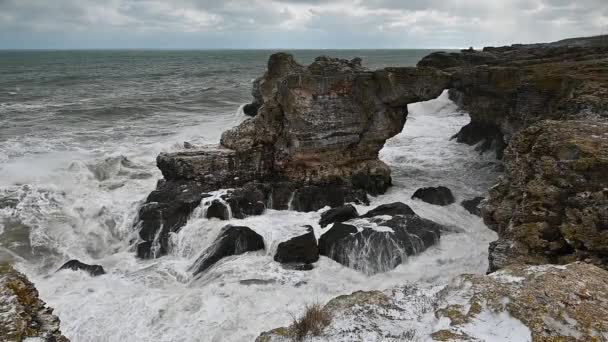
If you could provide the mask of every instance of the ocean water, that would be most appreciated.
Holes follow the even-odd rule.
[[[371,207],[357,206],[361,213],[379,204],[400,201],[409,204],[419,215],[457,228],[457,232],[444,235],[440,243],[389,272],[370,277],[323,257],[309,273],[285,270],[271,259],[278,243],[302,231],[301,224],[312,224],[318,236],[323,232],[317,223],[321,212],[303,213],[270,210],[264,215],[231,222],[249,226],[264,237],[267,251],[225,258],[197,279],[187,270],[227,222],[202,218],[203,207],[195,210],[187,225],[171,238],[174,247],[170,255],[154,260],[138,260],[133,251],[136,211],[161,176],[154,163],[158,152],[179,150],[185,140],[195,144],[218,143],[221,132],[243,121],[242,105],[250,101],[251,81],[263,73],[270,51],[162,51],[135,50],[129,51],[0,51],[0,260],[9,260],[32,279],[43,297],[61,319],[63,333],[73,341],[251,341],[262,331],[290,323],[292,314],[298,314],[307,303],[326,301],[335,296],[359,290],[384,289],[409,282],[441,285],[459,273],[483,273],[487,266],[487,245],[497,237],[477,217],[469,214],[457,203],[443,208],[409,199],[417,187],[443,185],[450,186],[458,201],[483,194],[497,178],[495,157],[490,154],[480,155],[474,148],[449,140],[470,119],[449,100],[445,92],[436,100],[409,105],[410,115],[402,133],[388,141],[380,157],[392,167],[395,186],[386,194],[372,199]],[[302,50],[293,52],[300,63],[310,63],[316,56],[361,57],[367,67],[412,66],[430,50]],[[61,264],[71,258],[104,266],[108,274],[93,278],[81,272],[54,272]],[[247,284],[248,279],[262,280]]]

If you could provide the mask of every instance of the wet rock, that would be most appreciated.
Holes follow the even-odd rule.
[[[80,270],[84,271],[88,273],[92,276],[97,276],[102,275],[106,273],[104,269],[101,265],[91,265],[83,263],[78,260],[73,259],[67,262],[60,267],[57,271],[66,270],[71,270],[76,271]]]
[[[415,215],[415,212],[407,205],[401,202],[393,202],[395,203],[383,204],[365,213],[362,217],[370,217],[386,215],[390,216],[401,215]]]
[[[383,215],[379,217],[366,218],[367,223],[360,231],[355,226],[339,223],[334,224],[319,240],[319,247],[320,253],[346,266],[360,271],[370,275],[391,270],[406,260],[408,256],[420,253],[438,242],[442,231],[446,228],[429,220],[424,219],[415,214],[408,214],[404,215],[396,215],[386,220]],[[370,227],[374,225],[378,227],[388,227],[392,230],[383,229],[381,230]]]
[[[475,198],[468,200],[463,200],[461,203],[462,207],[463,207],[470,213],[474,215],[482,217],[481,216],[481,210],[480,205],[481,203],[484,199],[484,197],[475,197]]]
[[[203,186],[196,182],[192,181],[160,181],[156,189],[151,193],[139,210],[139,220],[137,225],[140,229],[139,234],[144,243],[138,245],[137,252],[138,257],[144,258],[157,257],[166,254],[168,246],[168,237],[171,232],[176,232],[186,224],[188,218],[192,212],[200,203],[203,198],[211,196],[203,193]],[[156,243],[158,248],[153,251],[152,250]]]
[[[263,214],[266,209],[266,203],[271,202],[271,194],[273,187],[272,185],[255,182],[245,184],[242,188],[240,188],[229,190],[227,195],[222,196],[225,202],[229,204],[232,214],[234,218],[242,219],[249,216],[254,216]]]
[[[10,265],[4,264],[0,264],[0,340],[8,342],[19,342],[29,340],[43,341],[66,342],[70,341],[60,332],[60,321],[58,317],[53,314],[53,309],[47,306],[39,297],[38,292],[32,283],[22,274],[13,269]]]
[[[245,115],[253,117],[256,116],[259,109],[260,105],[256,103],[249,103],[251,104],[247,104],[243,107],[243,111]]]
[[[309,271],[315,268],[313,265],[309,263],[284,263],[280,265],[284,268],[284,269],[298,271]],[[297,283],[295,287],[298,287]]]
[[[359,189],[354,189],[346,187],[322,186],[311,185],[302,187],[295,191],[291,203],[291,209],[297,211],[309,212],[310,211],[316,211],[327,206],[334,208],[341,206],[348,202],[353,202],[359,204],[369,204],[366,192]]]
[[[274,259],[275,261],[283,263],[298,263],[309,264],[315,262],[319,259],[319,252],[315,235],[312,226],[305,226],[307,230],[307,233],[290,239],[279,244]]]
[[[276,282],[276,280],[272,279],[245,279],[239,281],[240,284],[248,286],[255,285],[266,285],[275,284]]]
[[[322,228],[332,223],[341,222],[347,221],[351,219],[359,216],[356,209],[353,205],[349,204],[327,210],[321,214],[321,218],[319,224]]]
[[[195,276],[196,275],[206,270],[223,258],[229,256],[242,254],[246,252],[260,250],[264,249],[264,242],[262,237],[248,227],[227,225],[221,231],[211,246],[206,249],[196,261],[191,268]]]
[[[206,216],[208,218],[217,218],[221,220],[226,220],[230,219],[230,213],[226,205],[217,199],[212,201],[210,205],[207,209]]]
[[[423,201],[431,204],[445,206],[454,203],[455,199],[450,189],[443,186],[437,187],[428,187],[419,189],[413,194],[412,199],[417,198]]]
[[[533,125],[517,134],[511,141],[504,155],[505,173],[497,185],[491,189],[489,198],[482,210],[484,222],[498,233],[499,240],[490,247],[490,272],[512,264],[539,264],[552,263],[563,264],[578,260],[589,262],[608,269],[608,231],[605,226],[608,209],[608,164],[608,123],[600,121],[544,121]]]

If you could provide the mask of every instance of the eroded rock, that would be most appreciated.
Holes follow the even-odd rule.
[[[81,270],[86,272],[92,276],[97,276],[102,275],[106,273],[104,269],[101,265],[91,265],[83,263],[78,260],[73,259],[67,262],[60,267],[57,271],[64,270],[71,270],[76,271]]]

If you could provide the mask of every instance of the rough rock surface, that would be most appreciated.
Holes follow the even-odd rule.
[[[462,207],[470,213],[477,216],[481,216],[481,204],[484,199],[484,197],[474,197],[474,198],[467,200],[463,200],[461,203]]]
[[[416,190],[412,197],[414,199],[419,199],[423,201],[431,204],[445,206],[454,203],[455,199],[450,189],[444,186],[439,186],[437,187],[427,187]]]
[[[406,285],[384,291],[357,292],[337,297],[328,302],[323,309],[331,311],[332,322],[315,341],[532,341],[603,341],[608,339],[608,271],[583,263],[574,263],[564,266],[511,266],[490,275],[463,275],[456,278],[448,285],[428,288]],[[257,342],[290,341],[290,328],[278,328],[261,334]]]
[[[491,189],[488,203],[482,210],[485,223],[499,234],[499,240],[490,246],[490,271],[515,263],[537,264],[552,263],[567,263],[577,260],[583,260],[608,268],[608,123],[585,121],[545,121],[533,125],[513,138],[504,156],[506,171],[500,182]]]
[[[318,261],[319,257],[319,252],[315,235],[312,226],[306,226],[307,230],[307,233],[292,238],[286,241],[279,243],[274,259],[276,261],[282,263],[290,263],[309,264]]]
[[[229,203],[235,218],[261,214],[266,208],[314,211],[326,206],[337,207],[349,202],[368,204],[367,194],[377,195],[385,192],[391,184],[390,168],[377,157],[386,140],[401,132],[407,116],[407,104],[432,99],[438,96],[449,82],[449,75],[435,68],[387,68],[375,71],[368,70],[361,66],[360,59],[348,60],[320,57],[308,66],[299,65],[290,54],[278,53],[270,56],[266,73],[255,81],[252,92],[255,101],[243,109],[252,117],[222,134],[220,145],[197,147],[174,153],[162,153],[157,158],[157,165],[165,178],[150,195],[140,211],[140,243],[137,248],[139,257],[154,257],[166,254],[169,234],[180,229],[202,198],[201,194],[221,189],[237,189],[223,199]]]
[[[324,255],[344,265],[368,274],[372,274],[389,271],[403,262],[408,256],[420,253],[439,241],[441,231],[446,229],[443,226],[420,217],[404,204],[412,213],[402,214],[396,214],[387,219],[385,213],[378,216],[363,218],[352,224],[358,224],[363,229],[359,229],[353,225],[336,223],[319,238],[319,253]],[[382,212],[381,208],[375,212]]]
[[[67,262],[60,267],[57,271],[64,270],[71,270],[75,271],[82,270],[88,273],[92,276],[97,276],[102,275],[106,273],[104,269],[101,265],[91,265],[83,263],[78,260],[73,259]]]
[[[547,44],[516,45],[501,47],[486,47],[483,51],[465,50],[459,53],[451,53],[439,52],[430,54],[419,62],[418,66],[439,68],[452,74],[450,95],[459,105],[471,115],[471,123],[463,128],[457,136],[458,140],[472,145],[484,141],[482,149],[492,148],[501,153],[512,136],[520,130],[536,122],[547,119],[560,120],[599,117],[608,117],[608,46],[605,42],[605,37],[592,37],[571,39]]]
[[[206,270],[224,257],[242,254],[246,252],[260,250],[264,249],[264,241],[262,237],[248,227],[227,225],[223,227],[213,244],[204,251],[191,268],[195,276],[196,275]]]
[[[330,209],[326,211],[321,214],[321,218],[318,224],[322,227],[325,227],[331,223],[342,222],[350,220],[350,219],[358,217],[359,215],[356,209],[352,204],[346,205]]]
[[[0,264],[0,340],[8,342],[20,342],[30,338],[37,341],[60,342],[65,342],[70,341],[60,332],[60,321],[58,317],[53,314],[53,309],[48,307],[38,296],[38,292],[32,283],[22,274],[13,269],[10,265]]]

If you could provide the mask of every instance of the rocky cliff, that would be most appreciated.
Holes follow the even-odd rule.
[[[0,341],[13,342],[18,342],[31,339],[31,341],[66,342],[69,340],[61,334],[60,327],[60,322],[57,316],[53,315],[53,309],[49,308],[38,296],[38,292],[32,283],[22,274],[13,269],[10,265],[0,264]]]
[[[308,66],[298,64],[290,54],[278,53],[270,56],[266,73],[254,82],[253,90],[254,102],[248,108],[248,113],[254,116],[222,134],[220,145],[195,150],[159,155],[156,161],[164,177],[140,211],[142,243],[138,246],[138,254],[143,257],[165,254],[168,248],[167,238],[169,233],[178,230],[185,222],[189,214],[213,190],[235,188],[219,200],[230,206],[230,212],[246,215],[260,214],[265,208],[284,209],[290,208],[300,211],[317,210],[327,205],[334,207],[350,202],[367,203],[367,194],[375,195],[384,193],[391,184],[390,168],[378,158],[378,153],[387,139],[401,132],[407,118],[407,104],[435,98],[447,87],[449,75],[434,68],[389,68],[371,71],[363,67],[360,59],[348,60],[320,57]]]

